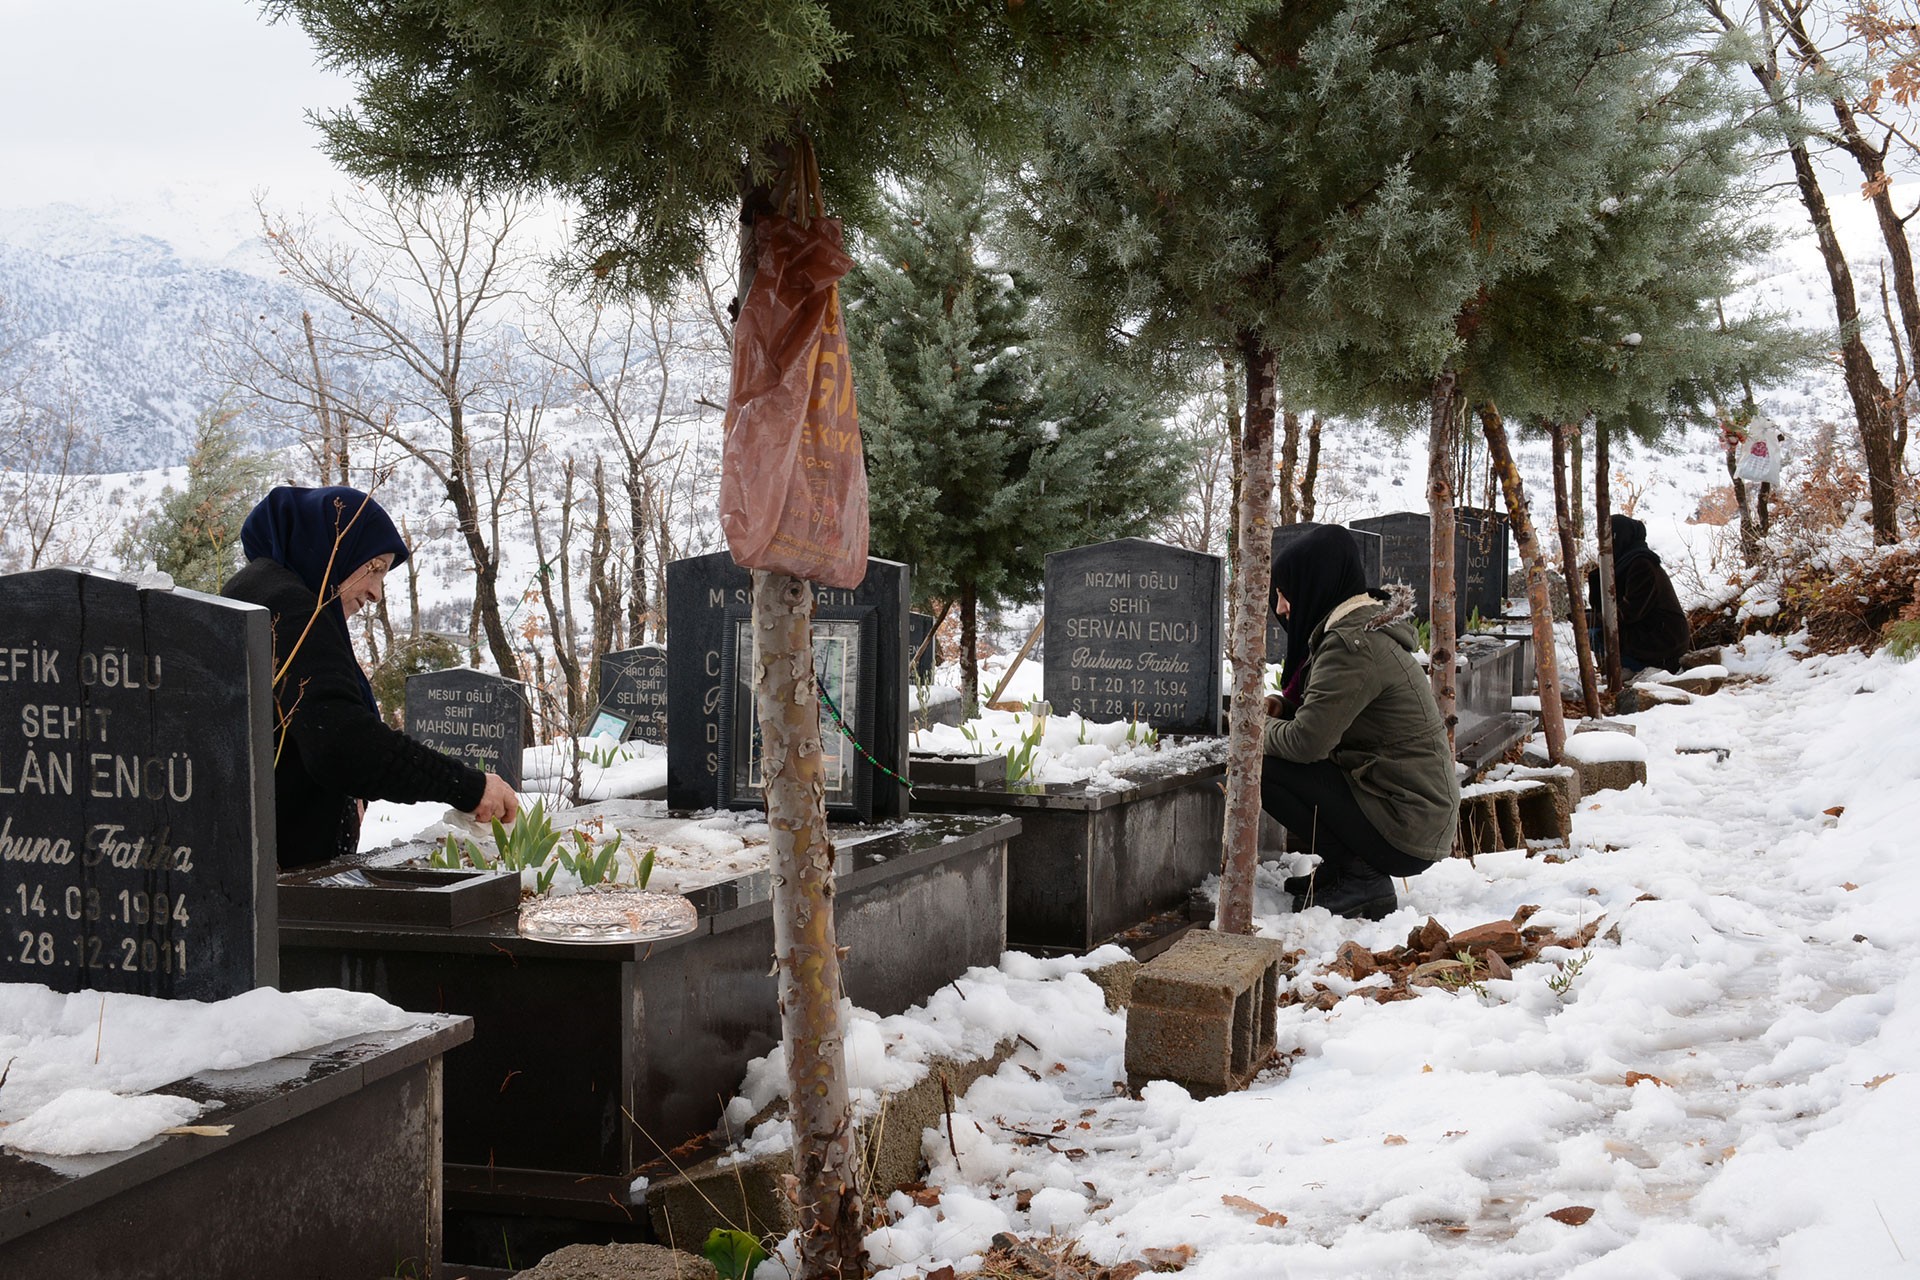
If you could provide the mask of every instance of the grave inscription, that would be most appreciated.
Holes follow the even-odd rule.
[[[509,785],[518,788],[522,780],[522,757],[524,749],[524,687],[518,683],[475,670],[460,668],[408,676],[406,683],[406,731],[409,737],[475,768],[496,773]]]
[[[1135,537],[1051,553],[1045,559],[1043,692],[1054,711],[1105,721],[1137,718],[1164,733],[1217,734],[1221,732],[1222,559]]]
[[[50,569],[0,577],[0,981],[40,983],[65,992],[87,989],[205,1000],[225,998],[277,980],[269,631],[266,610],[189,591],[138,587],[107,574]]]
[[[658,646],[643,646],[604,654],[599,658],[600,712],[618,718],[624,725],[619,737],[663,745],[667,742],[667,657],[665,649]]]

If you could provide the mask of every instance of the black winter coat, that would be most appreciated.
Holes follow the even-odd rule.
[[[1670,580],[1659,559],[1644,544],[1616,557],[1616,591],[1621,654],[1643,665],[1677,672],[1692,643],[1689,624]],[[1588,573],[1593,626],[1600,625],[1600,593],[1597,571]]]
[[[315,617],[316,597],[292,571],[268,558],[251,560],[221,591],[226,597],[264,606],[270,611],[275,671],[296,642],[299,646],[286,675],[275,690],[275,724],[286,725],[275,768],[279,867],[289,869],[325,862],[357,849],[360,823],[356,799],[404,802],[437,801],[465,811],[477,807],[485,791],[485,774],[418,743],[386,725],[366,701],[357,660],[337,626]]]

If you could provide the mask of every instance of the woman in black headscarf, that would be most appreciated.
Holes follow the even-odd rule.
[[[1341,915],[1380,919],[1398,906],[1390,877],[1416,875],[1452,852],[1460,797],[1457,774],[1427,674],[1412,657],[1418,638],[1411,619],[1411,593],[1401,586],[1392,594],[1367,589],[1358,550],[1347,528],[1318,526],[1285,546],[1273,562],[1273,610],[1286,624],[1288,646],[1281,677],[1282,693],[1267,699],[1268,722],[1263,737],[1262,806],[1321,858],[1315,873],[1289,881],[1298,909],[1319,905]]]
[[[1621,665],[1629,673],[1651,667],[1678,672],[1692,643],[1689,623],[1659,556],[1648,545],[1645,523],[1617,512],[1610,517]],[[1598,571],[1589,571],[1589,593],[1595,622],[1601,617]]]
[[[228,582],[221,594],[271,610],[276,736],[275,782],[279,865],[284,869],[324,862],[357,849],[364,800],[437,801],[474,814],[479,821],[514,820],[518,799],[503,779],[452,760],[386,726],[352,648],[346,620],[382,598],[385,573],[408,559],[409,551],[387,514],[364,492],[343,486],[311,489],[275,487],[248,515],[240,533],[248,564]]]

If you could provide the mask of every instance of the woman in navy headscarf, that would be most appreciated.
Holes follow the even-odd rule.
[[[409,558],[408,548],[384,510],[362,491],[344,486],[311,489],[283,486],[274,488],[248,515],[240,532],[248,564],[227,583],[222,595],[263,606],[271,611],[276,735],[275,776],[279,865],[284,869],[317,864],[356,850],[365,800],[438,801],[487,821],[517,816],[517,797],[499,776],[474,770],[386,726],[352,647],[346,620],[382,598],[386,573]]]

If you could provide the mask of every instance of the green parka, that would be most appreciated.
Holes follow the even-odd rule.
[[[1411,593],[1400,589],[1386,604],[1360,596],[1335,609],[1310,638],[1311,662],[1301,704],[1291,719],[1268,719],[1263,736],[1263,754],[1299,763],[1329,760],[1345,773],[1359,808],[1387,841],[1412,856],[1434,861],[1450,856],[1457,828],[1460,793],[1455,766],[1427,673],[1412,657],[1418,638],[1410,615]]]

